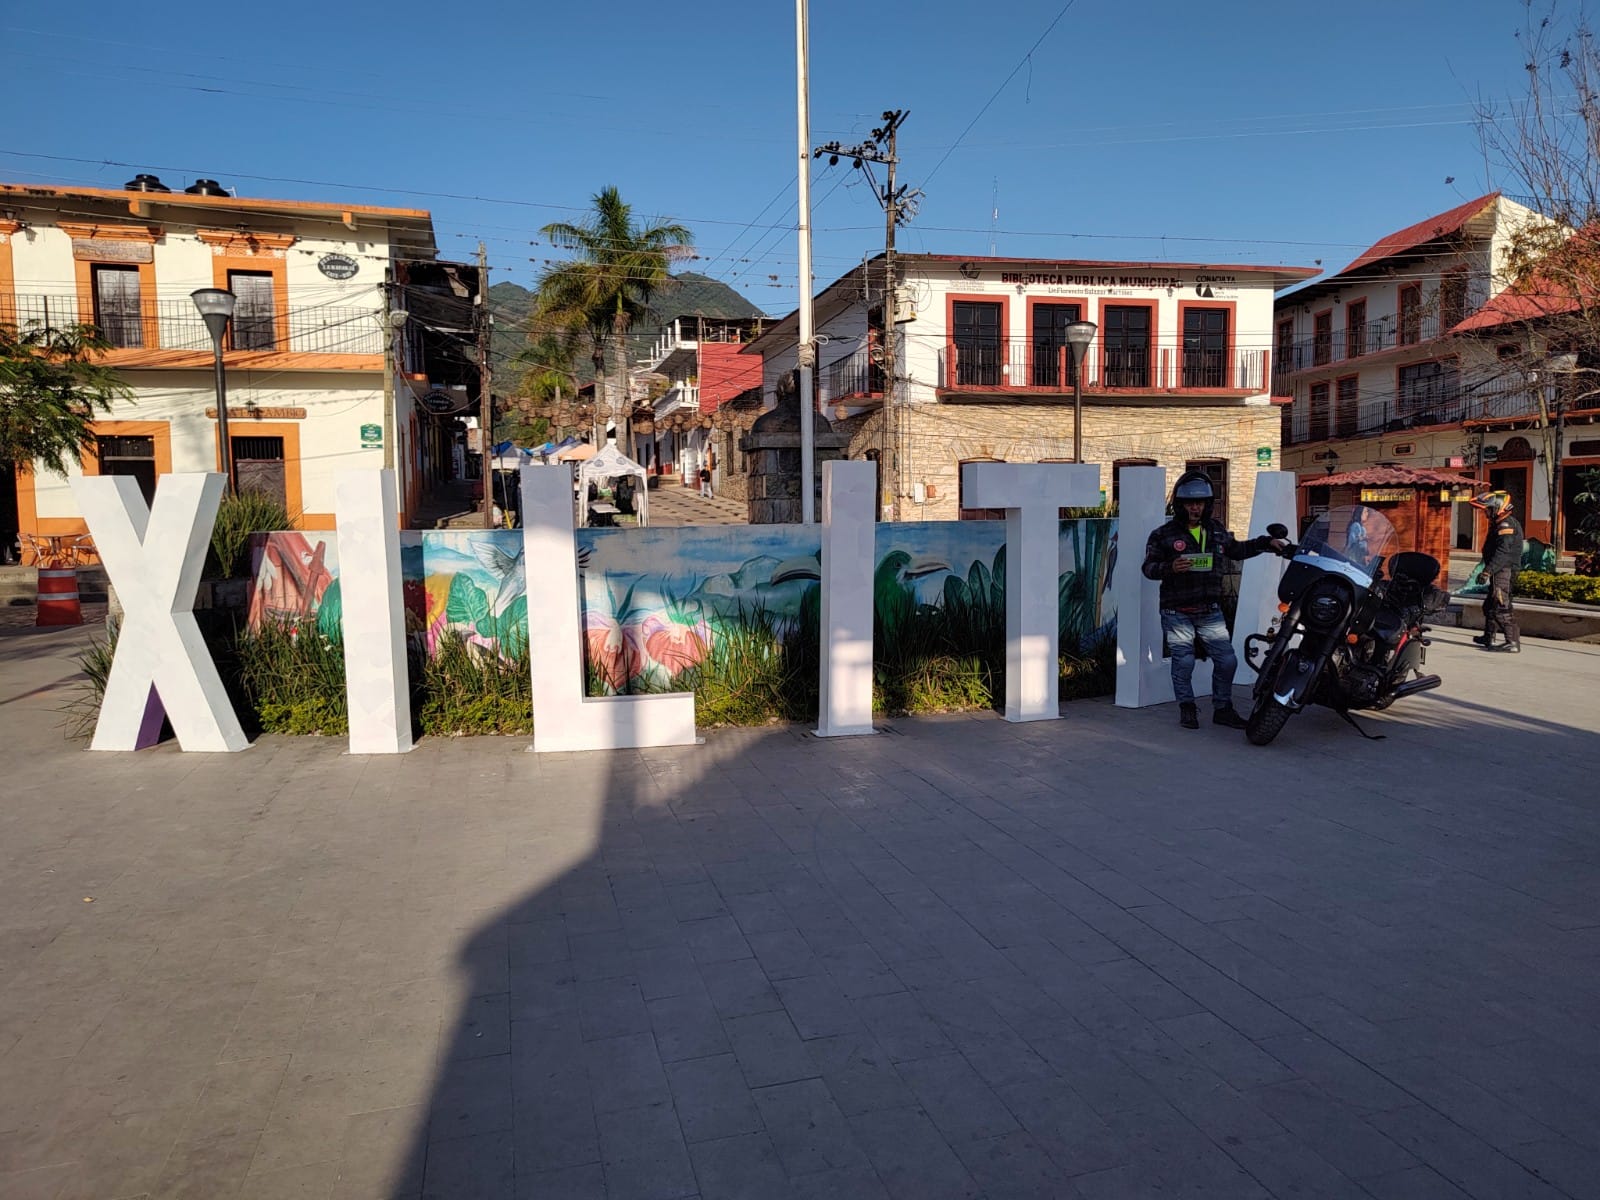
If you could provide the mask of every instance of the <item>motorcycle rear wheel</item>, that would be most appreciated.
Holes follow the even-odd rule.
[[[1283,729],[1292,714],[1291,710],[1274,700],[1269,699],[1262,705],[1257,707],[1248,718],[1245,731],[1247,739],[1251,744],[1263,746],[1273,741]]]

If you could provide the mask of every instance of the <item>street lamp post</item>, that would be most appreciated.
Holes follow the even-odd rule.
[[[1065,336],[1071,355],[1074,391],[1074,463],[1082,463],[1082,364],[1084,356],[1096,333],[1098,327],[1094,322],[1078,321],[1068,325],[1065,330]]]
[[[214,351],[215,386],[223,469],[227,479],[227,489],[231,493],[236,492],[236,484],[233,455],[229,430],[223,350],[223,338],[235,309],[236,297],[230,290],[215,288],[202,288],[191,293],[191,297],[212,338]]]

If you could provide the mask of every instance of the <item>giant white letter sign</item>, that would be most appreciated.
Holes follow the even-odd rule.
[[[135,479],[124,476],[85,477],[73,480],[73,487],[98,552],[125,612],[92,743],[92,750],[132,750],[140,746],[139,734],[152,684],[169,717],[180,746],[187,751],[239,751],[248,746],[192,611],[213,524],[226,483],[222,474],[169,474],[159,478],[153,511],[146,506]]]
[[[1243,562],[1240,591],[1234,626],[1234,644],[1238,659],[1236,685],[1254,684],[1257,674],[1247,659],[1243,641],[1252,634],[1265,633],[1277,611],[1277,588],[1287,564],[1284,559],[1270,552]],[[1261,472],[1257,474],[1248,537],[1265,536],[1268,524],[1281,523],[1293,534],[1297,508],[1295,496],[1297,478],[1293,472]]]
[[[830,461],[823,464],[823,516],[821,550],[822,586],[820,619],[822,642],[818,736],[839,736],[873,734],[872,713],[875,537],[876,469],[873,463]]]
[[[585,698],[579,619],[580,603],[575,540],[573,530],[574,484],[571,466],[525,466],[520,470],[525,521],[523,532],[534,720],[534,752],[548,752],[694,744],[696,740],[693,693]]]
[[[1006,720],[1016,722],[1059,718],[1059,510],[1064,507],[1088,507],[1100,504],[1099,466],[1086,464],[1034,464],[970,463],[963,466],[962,485],[966,506],[1006,510]]]
[[[403,753],[413,748],[405,649],[405,628],[395,478],[393,470],[355,470],[339,472],[335,488],[350,754]]]
[[[1159,612],[1159,584],[1143,578],[1141,567],[1149,534],[1166,521],[1166,470],[1158,467],[1125,467],[1120,471],[1118,561],[1112,585],[1117,607],[1118,651],[1115,702],[1118,706],[1134,708],[1173,701],[1174,697],[1169,665],[1164,656],[1164,641]],[[1198,695],[1209,694],[1210,660],[1196,663],[1194,685]]]

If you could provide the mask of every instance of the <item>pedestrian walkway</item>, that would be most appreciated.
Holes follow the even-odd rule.
[[[410,525],[413,529],[482,528],[482,503],[473,497],[476,480],[455,480],[438,486],[432,493],[424,497],[416,512],[412,514]]]
[[[698,495],[698,486],[684,486],[674,477],[663,477],[649,492],[649,520],[652,525],[663,526],[748,524],[748,509],[745,502],[720,495],[708,499]]]
[[[1297,717],[1269,749],[1210,726],[1184,734],[1169,707],[1127,713],[1097,701],[1068,704],[1063,721],[1010,726],[992,715],[894,721],[876,738],[819,740],[794,727],[710,732],[699,748],[534,757],[525,739],[428,739],[404,757],[350,757],[339,739],[266,737],[241,755],[91,755],[62,739],[59,709],[71,696],[76,629],[0,638],[0,1196],[514,1200],[529,1197],[735,1200],[1266,1197],[1594,1197],[1600,1162],[1600,818],[1592,777],[1600,752],[1600,649],[1541,642],[1514,658],[1479,653],[1447,630],[1429,653],[1446,686],[1367,721],[1386,741],[1365,741],[1327,712]]]

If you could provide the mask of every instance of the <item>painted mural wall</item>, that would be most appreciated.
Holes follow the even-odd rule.
[[[787,525],[576,530],[589,694],[664,690],[705,661],[720,643],[750,638],[778,645],[817,634],[821,570],[818,526]],[[1006,573],[1004,521],[881,524],[877,528],[875,658],[893,663],[914,656],[1003,654]],[[458,637],[488,653],[519,654],[527,639],[526,571],[540,567],[526,562],[519,530],[402,532],[403,592],[413,646],[431,656],[444,638]],[[338,637],[342,614],[335,533],[285,532],[258,536],[252,548],[253,585],[248,618],[253,628],[269,620]],[[1058,587],[1062,655],[1091,657],[1115,639],[1115,610],[1109,588],[1118,552],[1115,519],[1061,521]]]

